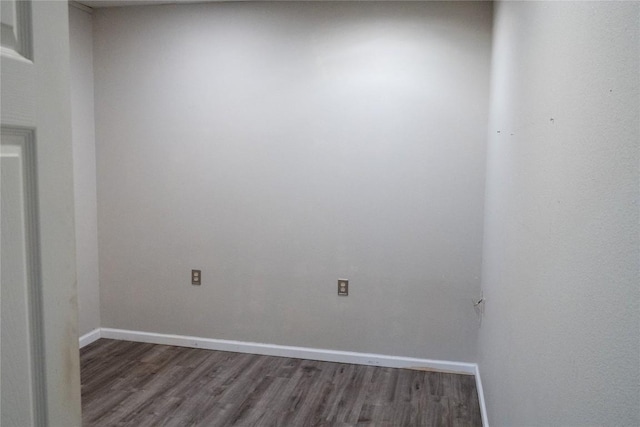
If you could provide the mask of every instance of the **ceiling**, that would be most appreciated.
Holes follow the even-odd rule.
[[[88,7],[93,8],[115,7],[128,6],[153,5],[172,4],[202,3],[219,2],[226,2],[230,1],[234,2],[243,1],[271,1],[269,0],[75,0],[75,2]],[[278,1],[324,1],[322,0],[275,0]],[[353,1],[351,0],[328,0],[331,1]],[[406,1],[404,0],[385,0],[388,1]],[[424,0],[408,0],[411,1],[426,1]],[[367,0],[355,0],[358,1],[369,1]]]
[[[217,1],[215,0],[144,0],[76,0],[76,2],[91,8],[116,7],[127,6],[150,5],[185,3],[198,3],[214,1]],[[216,0],[219,1],[223,0]]]

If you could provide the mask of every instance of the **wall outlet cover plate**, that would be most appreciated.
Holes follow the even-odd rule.
[[[338,295],[341,296],[348,296],[348,293],[349,281],[345,279],[338,279]]]
[[[201,270],[192,270],[191,276],[192,284],[193,285],[201,285]]]

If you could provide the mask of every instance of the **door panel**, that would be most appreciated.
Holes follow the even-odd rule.
[[[32,32],[31,1],[15,0],[2,0],[0,6],[0,18],[1,38],[0,45],[16,56],[22,57],[26,59],[32,59]]]
[[[0,191],[2,211],[1,224],[0,270],[2,274],[2,286],[0,290],[2,321],[0,325],[0,337],[2,344],[0,362],[1,389],[0,424],[4,426],[18,426],[41,425],[44,418],[43,404],[44,382],[43,384],[44,360],[42,356],[42,326],[40,320],[41,313],[37,225],[34,152],[33,147],[33,130],[2,127],[0,153]]]

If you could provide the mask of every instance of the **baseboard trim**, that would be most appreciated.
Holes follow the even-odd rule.
[[[479,370],[479,366],[475,363],[475,373],[474,373],[480,409],[481,413],[482,423],[483,427],[489,427],[489,425],[486,406],[485,403],[483,388]]]
[[[105,338],[187,347],[224,351],[296,358],[323,361],[387,367],[438,371],[474,375],[477,371],[477,364],[395,356],[311,348],[216,339],[188,336],[166,334],[107,328],[101,328],[100,337]]]
[[[83,335],[79,338],[79,347],[82,348],[96,341],[101,338],[101,328],[97,328]]]

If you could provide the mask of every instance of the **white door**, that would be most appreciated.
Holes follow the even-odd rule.
[[[0,175],[0,213],[1,219],[0,242],[0,330],[1,334],[0,349],[0,423],[1,427],[43,425],[70,427],[80,425],[80,394],[75,263],[69,72],[68,6],[66,1],[1,0],[0,74],[1,114]]]

